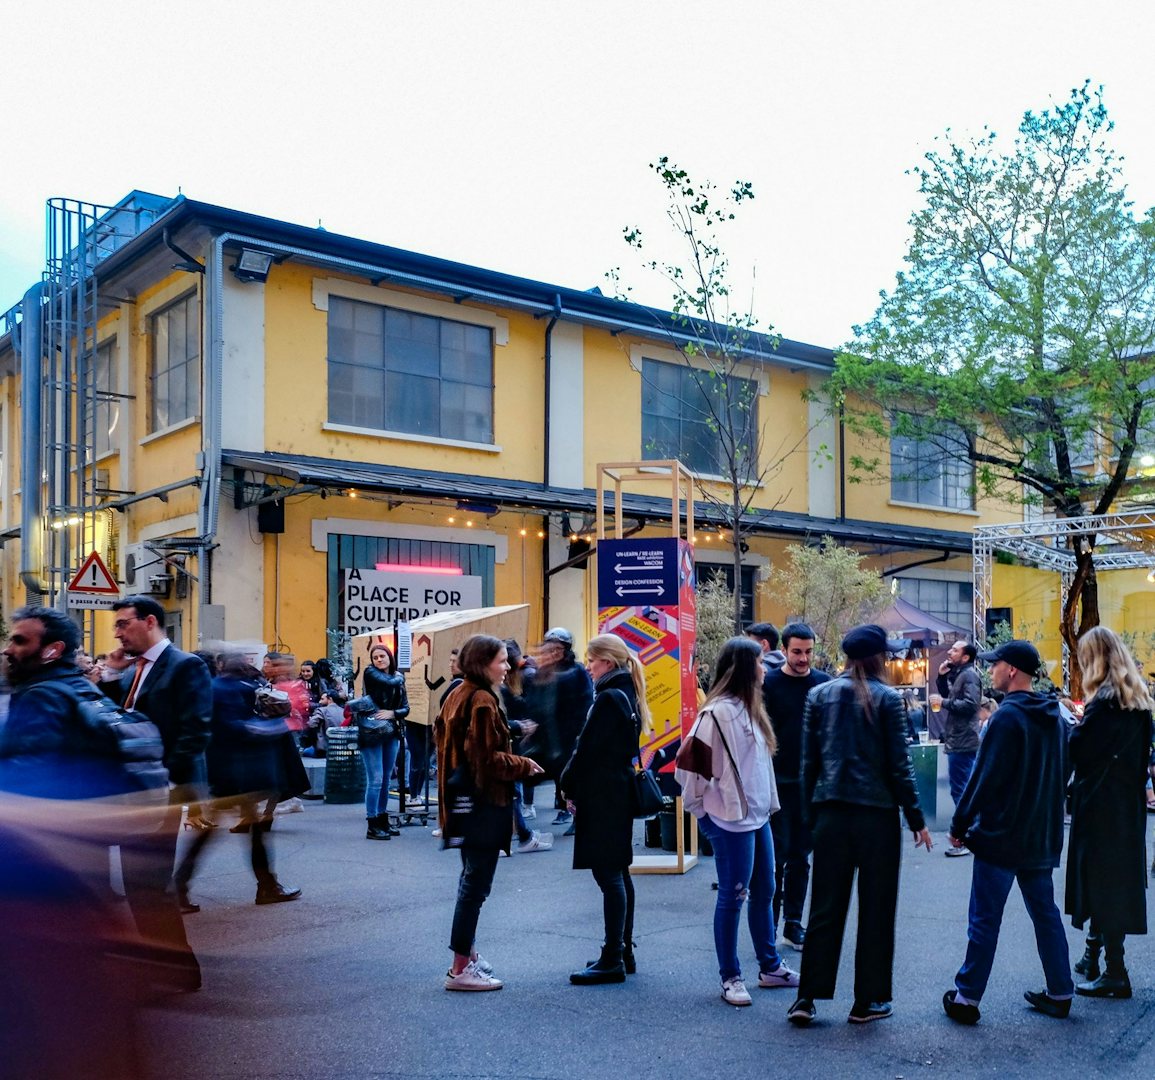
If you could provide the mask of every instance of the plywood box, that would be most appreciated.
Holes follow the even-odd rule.
[[[410,707],[409,721],[432,725],[438,711],[441,697],[452,678],[450,671],[450,651],[459,648],[468,638],[477,634],[487,634],[503,640],[513,638],[525,647],[528,630],[529,604],[440,612],[410,622],[413,637],[412,666],[407,676],[407,691]],[[393,649],[393,631],[390,627],[355,636],[352,640],[352,658],[355,671],[363,672],[369,664],[369,650],[373,644],[381,641]],[[356,690],[361,691],[361,681],[358,677]]]

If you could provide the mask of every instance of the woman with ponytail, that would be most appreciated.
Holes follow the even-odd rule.
[[[573,869],[590,869],[603,895],[605,939],[600,957],[569,976],[572,983],[582,985],[622,982],[637,969],[633,952],[634,892],[629,869],[632,860],[634,823],[633,760],[637,755],[641,730],[649,725],[644,673],[640,662],[617,635],[604,633],[588,642],[586,665],[596,694],[572,755],[560,778],[560,787],[574,807],[575,833]]]

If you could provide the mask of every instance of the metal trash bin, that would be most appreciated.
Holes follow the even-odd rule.
[[[911,745],[909,749],[912,761],[920,805],[924,815],[928,829],[937,829],[939,825],[937,809],[939,745],[923,743]]]
[[[327,730],[328,746],[326,756],[324,802],[334,804],[353,804],[364,800],[366,783],[365,769],[357,743],[358,733],[356,727],[334,727]]]

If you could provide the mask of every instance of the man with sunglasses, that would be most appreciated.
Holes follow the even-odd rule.
[[[171,784],[170,805],[160,829],[142,842],[121,846],[121,860],[126,895],[140,934],[152,949],[162,987],[180,992],[198,990],[201,984],[199,964],[188,943],[176,897],[170,890],[183,804],[197,803],[206,796],[205,749],[208,743],[212,708],[211,675],[202,658],[175,648],[164,633],[164,609],[148,596],[127,596],[113,605],[115,634],[120,646],[106,657],[100,688],[117,703],[145,714],[160,730]]]

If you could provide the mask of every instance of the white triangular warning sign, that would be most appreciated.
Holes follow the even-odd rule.
[[[68,589],[70,593],[105,595],[119,595],[120,589],[97,552],[93,550],[87,557],[69,584]]]

